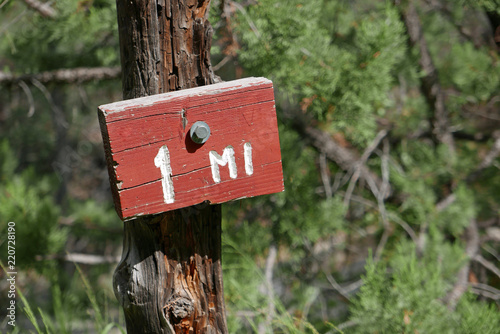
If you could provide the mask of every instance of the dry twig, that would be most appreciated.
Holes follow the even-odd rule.
[[[346,195],[344,199],[344,205],[348,206],[348,204],[356,183],[361,175],[361,169],[365,166],[366,162],[375,149],[377,148],[381,141],[387,134],[387,130],[380,130],[372,142],[367,147],[359,160],[356,164],[354,168],[354,172],[347,190]]]
[[[88,265],[106,264],[113,263],[118,263],[121,257],[115,256],[110,256],[89,254],[77,253],[69,253],[65,255],[39,256],[36,257],[37,261],[51,260],[58,259],[66,261],[71,262]]]
[[[276,245],[272,244],[269,248],[269,253],[266,260],[265,275],[265,288],[268,299],[268,305],[266,314],[265,321],[260,323],[258,333],[267,333],[271,329],[271,325],[275,312],[274,296],[273,281],[273,271],[277,256],[277,249]]]
[[[470,268],[470,260],[476,257],[478,253],[479,249],[479,237],[477,225],[475,221],[471,221],[470,225],[468,227],[464,232],[464,234],[466,241],[466,254],[468,258],[466,262],[463,267],[459,270],[458,275],[457,281],[452,289],[448,294],[445,299],[449,309],[454,310],[460,297],[466,292],[468,285],[468,276]]]
[[[343,147],[332,138],[330,134],[312,126],[308,126],[306,121],[297,113],[292,111],[289,116],[293,121],[293,125],[298,132],[315,148],[320,152],[321,152],[330,160],[336,163],[342,170],[349,172],[354,170],[358,163],[359,159],[354,151],[347,148]],[[377,186],[382,184],[382,180],[365,166],[360,166],[359,168],[360,178],[366,182],[373,191],[374,188],[378,192],[379,187]],[[388,193],[391,191],[388,188]]]
[[[30,89],[27,84],[23,81],[21,81],[18,83],[20,87],[21,87],[28,99],[28,102],[30,106],[29,109],[27,117],[32,117],[35,111],[35,106],[33,96]]]
[[[487,260],[479,254],[477,254],[474,258],[474,260],[482,265],[500,278],[500,269],[497,267],[491,262]]]
[[[328,199],[332,198],[333,194],[333,192],[331,184],[330,173],[326,159],[326,155],[324,153],[320,153],[319,160],[321,178],[322,180],[326,195]]]
[[[16,75],[4,72],[0,72],[0,85],[11,85],[22,81],[33,84],[35,80],[43,84],[54,83],[79,83],[97,80],[103,80],[116,79],[120,77],[121,71],[120,67],[98,67],[96,68],[83,68],[63,69],[52,71],[48,71],[35,74]]]
[[[36,0],[24,0],[24,1],[29,7],[33,9],[39,13],[44,17],[49,18],[55,18],[57,15],[56,11],[51,7],[49,3],[44,3],[40,1]]]
[[[494,300],[500,300],[500,290],[497,289],[488,285],[479,283],[474,283],[476,284],[470,284],[471,290],[471,292],[485,297]]]
[[[374,193],[376,197],[378,206],[382,219],[384,231],[382,235],[381,239],[376,249],[374,258],[376,262],[380,260],[381,256],[389,237],[390,233],[390,226],[389,222],[387,218],[387,213],[385,205],[385,200],[386,194],[389,188],[389,169],[388,165],[389,161],[389,143],[387,139],[383,143],[383,151],[381,167],[382,179],[382,184],[378,193]]]

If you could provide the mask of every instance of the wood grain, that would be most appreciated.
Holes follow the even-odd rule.
[[[108,155],[112,157],[112,186],[118,214],[124,219],[178,209],[208,201],[212,203],[221,203],[232,200],[283,191],[283,181],[279,141],[272,82],[264,78],[249,78],[240,80],[120,102],[99,107],[101,123],[109,141]],[[174,203],[164,203],[160,169],[152,162],[163,144],[168,146],[175,198]],[[222,182],[217,183],[212,179],[209,151],[221,153],[229,144],[234,148],[238,177],[231,180],[227,167],[219,167]],[[204,121],[210,126],[211,136],[205,144],[199,145],[192,142],[189,136],[190,126],[197,121]],[[254,172],[251,176],[245,174],[244,143],[251,143]]]

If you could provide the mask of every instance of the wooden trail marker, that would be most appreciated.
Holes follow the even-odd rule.
[[[194,205],[207,201],[214,204],[242,198],[284,191],[279,141],[272,81],[262,78],[248,78],[108,104],[99,107],[99,116],[106,152],[115,206],[120,217],[125,220],[144,215],[154,214]],[[204,122],[210,134],[205,143],[199,144],[192,139],[193,125],[197,122]]]
[[[116,0],[124,99],[135,99],[102,106],[99,113],[115,206],[124,223],[124,236],[122,258],[113,275],[114,292],[123,309],[128,333],[160,333],[227,334],[221,260],[221,206],[215,203],[283,190],[278,139],[271,82],[262,78],[242,80],[219,84],[212,70],[210,56],[212,29],[208,20],[210,0]],[[196,142],[205,142],[201,145],[191,141],[191,129],[198,120],[202,126],[193,130]]]

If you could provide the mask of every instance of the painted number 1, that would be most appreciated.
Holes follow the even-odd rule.
[[[167,146],[163,145],[159,150],[154,160],[154,163],[157,168],[160,168],[164,201],[167,204],[174,203],[175,193],[172,178],[172,170],[170,162],[170,154]],[[235,160],[235,155],[233,147],[230,145],[223,150],[222,156],[215,151],[209,151],[209,157],[213,180],[216,184],[221,182],[219,167],[228,165],[229,173],[231,179],[237,179],[237,170]],[[248,175],[253,175],[252,148],[251,143],[247,142],[244,146],[245,173]]]
[[[158,153],[154,159],[154,163],[157,168],[160,168],[162,179],[161,177],[162,182],[162,186],[164,198],[164,202],[168,204],[174,203],[174,191],[173,184],[171,176],[172,176],[172,171],[170,163],[170,156],[168,148],[165,144],[159,149]]]

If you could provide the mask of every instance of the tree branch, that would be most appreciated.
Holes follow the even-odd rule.
[[[471,292],[494,300],[500,300],[500,290],[497,289],[488,285],[479,283],[475,283],[477,284],[470,284],[471,288]]]
[[[435,142],[444,144],[448,146],[451,152],[454,152],[454,140],[450,128],[448,115],[449,113],[445,105],[445,101],[444,94],[439,83],[438,72],[432,60],[423,32],[422,26],[416,9],[413,1],[409,1],[407,8],[401,10],[402,19],[406,26],[409,39],[410,46],[417,48],[420,52],[419,64],[424,75],[421,78],[421,88],[429,106],[433,113],[431,120],[433,128],[432,134]]]
[[[360,159],[356,153],[348,149],[343,147],[333,139],[329,133],[315,127],[307,125],[309,122],[305,118],[305,117],[297,112],[289,111],[289,115],[285,116],[292,121],[292,125],[297,132],[316,149],[323,154],[330,160],[334,162],[342,169],[349,172],[354,171],[357,166]],[[369,185],[371,189],[375,188],[380,189],[383,182],[378,176],[364,165],[359,167],[359,178],[365,181]],[[387,195],[391,191],[389,187],[387,190]]]
[[[454,310],[456,307],[458,301],[463,294],[467,290],[468,284],[468,276],[470,268],[470,261],[475,258],[478,253],[479,249],[479,237],[477,225],[475,221],[471,221],[469,227],[464,231],[464,235],[466,240],[466,255],[468,258],[466,262],[463,267],[459,270],[458,275],[458,279],[454,286],[445,298],[445,300],[450,310]]]
[[[25,94],[28,100],[30,106],[29,109],[27,116],[28,118],[32,117],[35,111],[35,105],[34,101],[33,96],[30,89],[24,81],[19,81],[19,86],[21,87]]]
[[[38,261],[51,260],[58,259],[70,262],[78,263],[88,265],[106,264],[115,263],[119,263],[120,257],[114,256],[96,255],[92,254],[74,253],[68,253],[65,255],[59,255],[37,256],[36,259]]]
[[[55,18],[57,14],[55,10],[51,7],[49,3],[44,3],[37,0],[24,0],[24,1],[27,5],[28,6],[33,9],[39,13],[44,17],[49,18]]]
[[[321,178],[323,183],[326,196],[328,199],[332,198],[333,194],[331,183],[330,173],[326,159],[326,157],[324,153],[320,153],[319,160]]]
[[[478,166],[470,173],[465,177],[465,182],[470,183],[476,180],[485,169],[493,165],[494,161],[500,154],[500,131],[496,131],[492,136],[496,139],[491,149]],[[436,208],[438,212],[444,210],[456,200],[456,196],[455,193],[451,193],[436,204]]]
[[[372,153],[378,146],[382,140],[387,134],[387,130],[384,129],[378,132],[378,133],[372,142],[365,150],[361,157],[354,168],[355,170],[351,179],[351,181],[346,192],[346,195],[344,199],[344,205],[348,205],[351,196],[355,186],[360,176],[361,172],[361,168],[364,167],[366,162]],[[374,195],[378,197],[377,194]]]
[[[474,260],[482,265],[500,278],[500,269],[496,267],[493,263],[487,260],[479,254],[474,257]]]
[[[275,244],[271,244],[269,248],[269,252],[268,256],[266,260],[265,273],[265,288],[268,299],[268,306],[265,318],[265,322],[259,323],[259,333],[263,333],[272,332],[271,324],[275,313],[274,293],[273,284],[273,271],[277,256],[277,248]]]
[[[383,155],[381,160],[382,177],[383,181],[379,191],[376,195],[379,211],[381,215],[382,219],[384,232],[383,233],[380,241],[376,249],[374,256],[375,261],[378,262],[380,259],[391,232],[384,200],[386,195],[389,188],[389,170],[388,166],[389,156],[389,143],[387,139],[383,143]]]
[[[481,162],[472,173],[471,173],[466,177],[467,182],[471,182],[477,179],[481,172],[492,165],[494,161],[500,154],[500,131],[495,131],[492,136],[496,139],[491,149]]]
[[[348,300],[352,299],[351,298],[350,294],[349,296],[349,291],[346,291],[334,278],[328,271],[324,270],[323,269],[323,274],[324,272],[325,276],[332,287],[332,288]],[[359,281],[360,286],[362,283],[362,279],[355,283],[358,283]],[[354,289],[350,290],[352,291],[356,290]]]
[[[52,71],[47,71],[35,74],[16,75],[0,71],[0,85],[12,85],[22,81],[29,83],[33,83],[35,80],[43,84],[54,83],[79,83],[97,80],[105,80],[116,79],[120,77],[121,71],[120,67],[98,67],[96,68],[81,68],[63,69]]]
[[[454,3],[442,1],[427,0],[431,10],[440,12],[456,29],[460,36],[466,40],[471,41],[478,50],[482,46],[486,46],[494,51],[498,51],[493,35],[493,28],[491,25],[485,12],[480,10],[475,9],[468,6],[464,8],[465,12],[463,16],[462,22],[456,22],[454,16],[453,9],[448,6]]]

